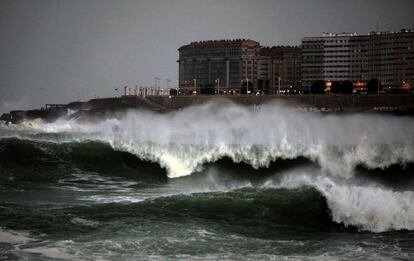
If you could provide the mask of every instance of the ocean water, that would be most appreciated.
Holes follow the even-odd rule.
[[[275,104],[254,108],[240,107],[233,104],[217,102],[166,114],[157,114],[145,111],[134,111],[92,122],[62,119],[52,123],[32,121],[16,125],[0,125],[0,260],[363,260],[414,260],[414,117],[366,113],[360,114],[326,114],[297,111]]]

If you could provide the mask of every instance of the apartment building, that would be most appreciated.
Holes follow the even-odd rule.
[[[302,82],[304,87],[310,87],[312,83],[318,80],[322,80],[326,82],[341,81],[349,80],[354,83],[360,82],[366,83],[371,79],[376,79],[381,82],[384,87],[393,89],[404,88],[409,88],[413,86],[414,74],[414,30],[402,30],[399,32],[372,32],[366,35],[358,35],[355,33],[342,33],[338,34],[330,33],[325,33],[318,37],[305,37],[302,41]]]
[[[250,84],[256,85],[257,81],[257,65],[261,47],[258,42],[248,39],[238,39],[234,40],[222,40],[194,42],[179,48],[179,86],[193,86],[196,88],[207,88],[215,85],[219,82],[222,88],[232,89],[233,88],[239,88],[245,82],[250,81]]]
[[[270,94],[275,93],[281,89],[285,91],[297,91],[301,83],[300,77],[301,51],[299,47],[280,46],[270,47],[262,47],[258,42],[248,39],[237,39],[235,40],[221,40],[194,42],[179,48],[179,85],[184,88],[190,86],[195,90],[214,87],[220,84],[221,91],[235,91],[240,92],[241,88],[246,88],[250,91],[259,91]]]

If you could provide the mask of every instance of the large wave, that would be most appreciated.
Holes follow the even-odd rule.
[[[259,186],[296,189],[305,186],[310,186],[317,190],[326,200],[332,221],[363,230],[378,232],[393,230],[414,230],[414,195],[411,188],[405,191],[393,186],[389,187],[376,184],[370,173],[368,184],[354,181],[360,165],[365,169],[374,169],[374,174],[397,165],[403,166],[414,163],[414,122],[412,118],[377,114],[325,114],[296,111],[275,104],[254,108],[242,107],[229,103],[216,102],[166,114],[159,114],[141,111],[130,111],[119,118],[109,118],[91,122],[61,119],[53,123],[34,121],[16,125],[0,125],[0,168],[10,164],[22,167],[16,172],[23,173],[31,169],[39,172],[39,161],[47,168],[43,176],[39,173],[28,181],[41,178],[42,182],[49,179],[60,179],[63,172],[61,165],[73,164],[70,168],[78,168],[104,173],[123,172],[130,176],[137,172],[143,173],[143,168],[149,168],[148,174],[162,173],[164,168],[169,178],[185,177],[190,178],[197,176],[192,174],[200,171],[212,164],[219,168],[225,157],[238,164],[231,164],[230,168],[241,172],[248,163],[252,168],[272,171],[280,165],[274,166],[274,162],[288,162],[286,160],[305,158],[319,164],[318,175],[311,175],[312,168],[306,167],[304,172],[263,181]],[[191,197],[176,197],[185,206],[199,201]],[[230,205],[226,202],[221,205],[214,200],[207,203],[222,210]],[[3,173],[2,185],[14,182]],[[304,204],[311,204],[312,198],[319,196],[312,189],[311,196]],[[412,179],[410,171],[404,174],[404,182]],[[275,194],[269,200],[284,204]],[[232,181],[231,189],[238,189],[238,183]],[[210,180],[197,180],[207,187]],[[279,213],[272,218],[282,218],[286,215]],[[273,192],[282,193],[282,190],[270,190],[263,193]],[[262,195],[260,191],[254,191],[256,198]],[[157,163],[159,167],[154,164],[144,165],[146,161]],[[325,213],[322,207],[315,216]],[[250,175],[259,173],[248,169]],[[31,177],[27,175],[16,184]],[[403,172],[401,168],[395,168],[395,172]],[[202,196],[196,197],[203,202]],[[55,168],[54,175],[49,175]],[[191,192],[198,192],[192,187]],[[223,186],[212,186],[219,189]],[[244,185],[252,183],[240,182]]]
[[[349,226],[356,227],[361,230],[376,232],[381,232],[393,230],[414,230],[414,196],[414,192],[410,191],[395,191],[385,187],[374,185],[369,186],[357,184],[342,183],[325,176],[311,177],[305,174],[296,175],[285,176],[277,186],[293,189],[305,186],[311,186],[318,190],[325,197],[332,216],[332,221]]]
[[[224,157],[230,158],[235,162],[245,162],[256,168],[267,167],[273,162],[279,159],[290,159],[305,157],[319,164],[324,173],[345,177],[351,177],[356,166],[361,165],[370,169],[382,169],[397,164],[405,165],[414,161],[414,123],[413,118],[374,114],[360,114],[326,115],[293,110],[274,104],[254,109],[250,107],[242,107],[231,103],[218,101],[200,106],[193,107],[167,114],[159,114],[141,111],[130,111],[120,118],[103,119],[99,122],[87,123],[74,120],[61,119],[54,123],[32,122],[15,127],[3,127],[0,136],[14,136],[58,142],[80,142],[88,140],[102,141],[111,145],[114,149],[129,152],[144,160],[156,162],[167,171],[169,177],[174,178],[188,175],[201,170],[204,163],[216,161]]]

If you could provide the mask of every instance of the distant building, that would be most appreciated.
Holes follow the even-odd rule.
[[[377,79],[385,88],[390,89],[412,88],[414,84],[414,30],[402,30],[398,32],[372,32],[366,35],[359,35],[355,33],[325,33],[317,37],[304,37],[300,47],[281,46],[269,47],[261,47],[259,42],[247,39],[203,41],[190,43],[179,48],[179,85],[182,90],[186,90],[191,93],[195,91],[213,94],[217,91],[220,84],[220,92],[242,92],[247,90],[247,82],[250,90],[259,91],[269,94],[273,94],[279,92],[297,92],[303,88],[309,88],[314,82],[322,80],[328,83],[350,81],[356,86],[363,87],[372,79]]]
[[[383,32],[379,33],[370,33],[368,37],[368,71],[370,78],[375,78],[382,82],[385,87],[398,88],[406,88],[413,87],[414,75],[414,30],[403,30],[396,33]]]
[[[349,80],[354,83],[366,83],[371,79],[376,79],[381,82],[384,87],[395,88],[405,88],[413,86],[414,76],[414,30],[403,30],[399,32],[373,32],[366,35],[358,35],[355,33],[343,33],[339,34],[325,33],[319,37],[305,37],[302,41],[302,82],[304,87],[310,87],[314,81],[322,80],[326,82],[341,81]]]
[[[285,92],[298,92],[301,88],[301,50],[299,47],[281,46],[275,46],[273,47],[265,47],[261,48],[260,57],[258,68],[258,77],[257,86],[259,90],[263,90],[267,94],[276,94],[279,90]]]
[[[352,33],[334,34],[328,33],[330,34],[325,33],[320,37],[307,37],[302,40],[302,80],[305,87],[311,86],[313,82],[320,80],[329,81],[339,81],[350,80],[351,48],[351,38],[357,35]]]
[[[260,53],[260,44],[252,40],[238,39],[236,40],[228,40],[208,41],[194,42],[179,48],[179,87],[194,86],[198,89],[215,87],[218,81],[222,87],[228,90],[238,88],[245,82],[249,80],[255,85],[257,77],[257,60]]]
[[[219,83],[221,92],[227,92],[234,91],[238,92],[259,90],[265,93],[274,93],[279,87],[279,78],[280,80],[280,88],[284,90],[296,90],[300,84],[300,60],[301,52],[299,47],[286,47],[280,46],[268,48],[269,47],[261,47],[258,42],[248,39],[239,39],[235,40],[226,40],[194,42],[179,48],[179,88],[186,89],[192,88],[203,93],[203,89],[215,89]]]

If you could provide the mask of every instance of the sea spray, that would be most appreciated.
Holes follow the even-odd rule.
[[[122,118],[116,119],[112,118],[93,123],[82,123],[62,119],[54,123],[35,123],[32,132],[61,133],[71,134],[57,139],[52,136],[44,136],[43,139],[55,142],[67,142],[93,140],[108,142],[114,149],[131,152],[141,159],[156,162],[168,170],[168,176],[173,178],[188,175],[201,169],[204,163],[213,162],[224,157],[229,157],[235,162],[245,162],[256,168],[266,167],[272,162],[278,159],[291,159],[303,157],[316,161],[325,173],[347,177],[352,177],[355,166],[362,165],[368,168],[386,168],[394,164],[406,164],[414,161],[414,122],[409,118],[372,114],[325,115],[297,111],[275,104],[264,106],[257,110],[227,103],[214,102],[205,105],[193,107],[177,112],[166,114],[158,114],[141,111],[130,111]],[[27,133],[16,133],[20,135],[28,137]]]
[[[374,232],[383,232],[393,230],[414,230],[414,191],[405,191],[401,192],[378,186],[362,186],[348,182],[339,182],[325,176],[313,176],[295,173],[295,175],[286,175],[277,186],[285,188],[297,188],[305,186],[310,186],[314,187],[322,193],[326,198],[334,222],[341,223],[347,226],[354,226],[362,230]]]
[[[131,111],[122,116],[89,123],[63,119],[53,123],[33,121],[17,125],[0,125],[0,238],[0,260],[48,260],[52,258],[66,258],[72,260],[135,260],[158,259],[187,260],[211,260],[338,259],[353,260],[366,258],[411,260],[414,255],[413,178],[413,118],[371,114],[323,114],[299,112],[276,105],[263,106],[258,110],[229,104],[213,103],[168,114],[157,114],[140,111]]]

